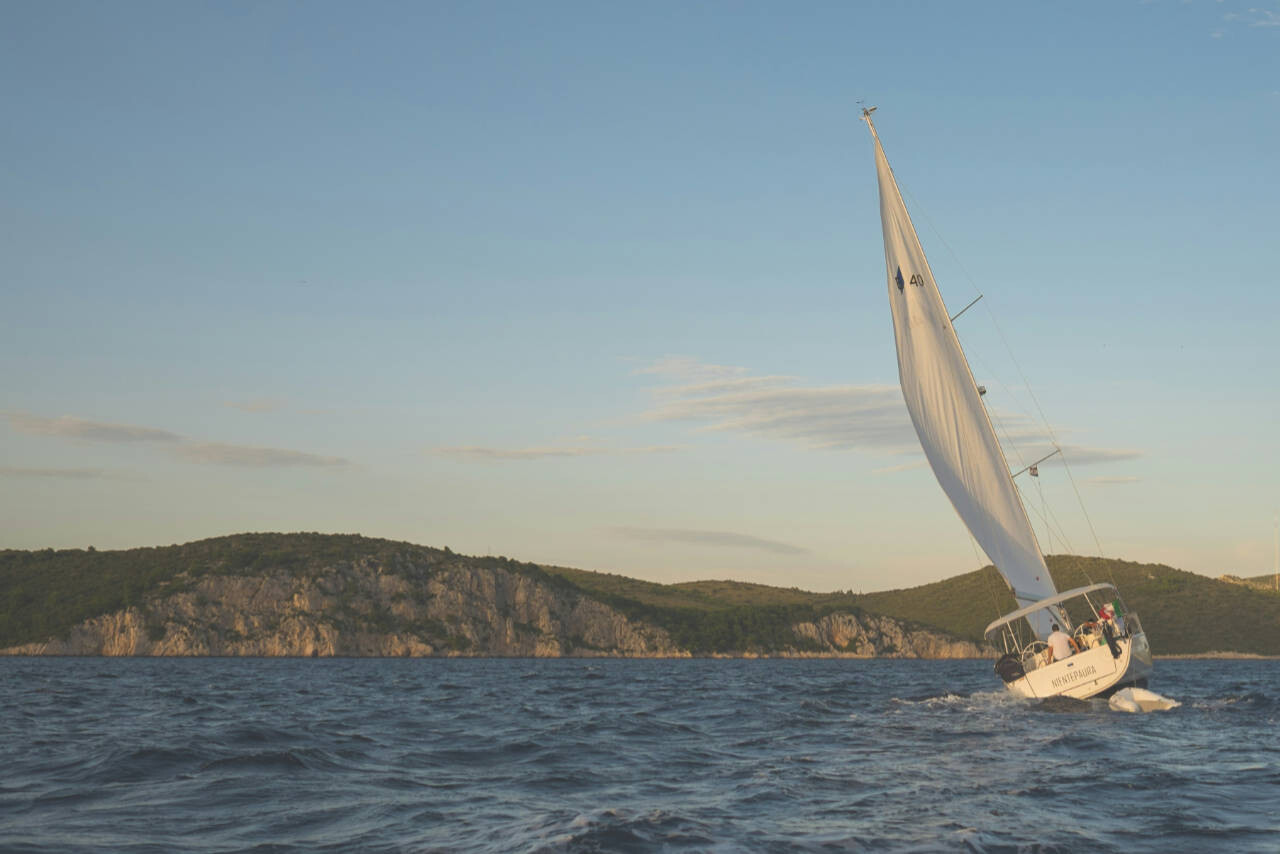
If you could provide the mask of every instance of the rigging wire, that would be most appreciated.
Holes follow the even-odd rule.
[[[991,575],[985,572],[986,566],[989,564],[983,558],[976,540],[970,532],[969,540],[975,556],[975,560],[979,566],[979,571],[982,575],[985,581],[985,585],[992,598],[993,610],[997,618],[1002,615],[1001,605],[996,590],[993,585]],[[1006,588],[1008,588],[1007,581]]]
[[[993,313],[988,311],[991,320],[1019,374],[1034,404],[1046,431],[1054,448],[1058,450],[1067,475],[1087,523],[1098,553],[1100,557],[1105,557],[1100,541],[1084,503],[1066,455],[1034,392],[1027,379]]]
[[[1045,499],[1042,485],[1038,476],[1035,482],[1045,516],[1046,529],[1052,541],[1052,530],[1056,527],[1059,539],[1063,545],[1063,555],[1074,555],[1075,551],[1071,544],[1064,527],[1054,512],[1051,504]],[[1093,584],[1094,580],[1087,568],[1087,564],[1081,563],[1080,568],[1088,584]],[[1115,583],[1113,578],[1111,583]]]
[[[1048,506],[1045,500],[1042,484],[1038,475],[1032,478],[1034,483],[1041,510],[1041,517],[1045,525],[1045,536],[1048,547],[1045,553],[1052,553],[1054,549],[1054,530],[1048,517]]]
[[[1017,371],[1034,405],[1044,428],[1048,434],[1052,445],[1058,451],[1070,483],[1095,545],[1099,557],[1105,559],[1105,555],[1068,460],[1029,382],[990,306],[990,301],[985,301],[984,308],[1004,347],[1007,355]],[[973,277],[964,265],[959,256],[941,234],[923,208],[909,191],[904,190],[911,199],[913,206],[929,226],[930,229],[955,262],[975,293],[981,293]],[[1112,584],[1116,583],[1109,562],[1107,568]]]
[[[1048,530],[1051,524],[1049,518],[1042,512],[1041,507],[1029,502],[1026,495],[1019,486],[1018,490],[1019,494],[1022,499],[1024,506],[1029,507],[1032,513],[1036,515]],[[1059,525],[1057,532],[1059,539],[1065,543],[1067,538]],[[1053,523],[1056,524],[1056,518]]]
[[[1067,554],[1074,554],[1075,550],[1068,537],[1065,528],[1055,514],[1051,503],[1044,501],[1044,508],[1047,514],[1057,529],[1059,538]],[[1092,583],[1092,578],[1089,582]]]

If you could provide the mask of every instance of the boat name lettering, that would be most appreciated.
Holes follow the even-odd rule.
[[[1096,665],[1090,665],[1081,669],[1069,672],[1057,678],[1053,679],[1051,683],[1054,688],[1059,688],[1096,673]]]

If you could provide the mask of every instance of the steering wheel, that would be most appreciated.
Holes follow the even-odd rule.
[[[1022,653],[1022,658],[1025,670],[1030,670],[1040,666],[1043,662],[1044,653],[1048,648],[1047,642],[1036,640],[1024,647]]]
[[[1076,642],[1080,652],[1090,648],[1098,643],[1101,630],[1097,622],[1093,621],[1087,621],[1080,624],[1074,631],[1073,636]]]

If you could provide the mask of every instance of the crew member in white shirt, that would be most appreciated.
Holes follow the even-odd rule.
[[[1053,623],[1051,633],[1047,639],[1047,643],[1052,655],[1051,661],[1062,660],[1069,657],[1078,651],[1072,638],[1060,629],[1059,624]]]

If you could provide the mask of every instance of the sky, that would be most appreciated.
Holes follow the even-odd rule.
[[[1158,562],[1213,576],[1270,573],[1279,496],[1280,2],[889,3],[54,2],[0,5],[0,548],[133,548],[249,531],[341,531],[669,582],[719,577],[816,590],[883,590],[939,580],[986,564],[925,465],[898,390],[871,139],[858,111],[868,104],[950,310],[984,297],[955,323],[1015,470],[1058,440],[1065,456],[1018,480],[1043,550]]]

